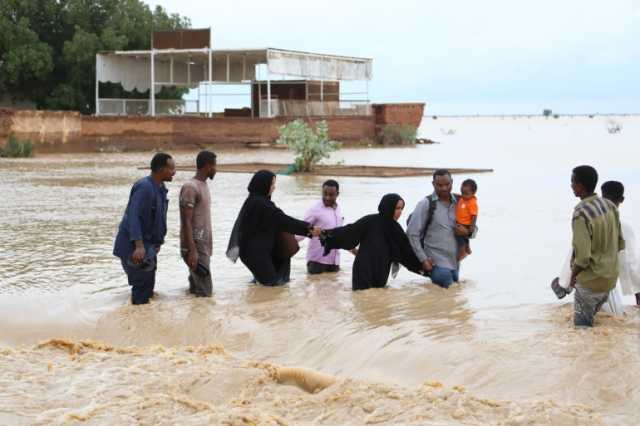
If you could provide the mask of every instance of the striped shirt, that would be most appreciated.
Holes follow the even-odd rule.
[[[618,210],[615,204],[594,194],[583,199],[574,209],[572,221],[574,258],[572,264],[584,269],[577,278],[581,285],[593,291],[602,292],[611,290],[615,285],[618,275],[618,252],[624,249],[624,241],[622,236]]]

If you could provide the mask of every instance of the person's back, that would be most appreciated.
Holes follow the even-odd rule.
[[[624,248],[617,206],[610,201],[597,196],[594,191],[598,180],[597,170],[587,165],[574,168],[571,179],[571,184],[574,195],[582,200],[576,205],[572,218],[572,234],[573,258],[571,264],[570,286],[575,287],[574,304],[574,325],[579,326],[592,326],[596,315],[608,298],[609,292],[615,285],[618,275],[618,252]],[[551,287],[559,287],[553,283]]]
[[[572,224],[574,236],[574,256],[573,264],[584,268],[577,276],[580,283],[585,287],[598,292],[609,291],[614,287],[618,276],[618,253],[620,249],[621,234],[618,210],[613,203],[594,194],[580,201],[574,210]]]

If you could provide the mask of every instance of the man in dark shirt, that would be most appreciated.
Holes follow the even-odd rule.
[[[128,278],[128,282],[132,289],[132,301],[134,305],[147,303],[152,296],[155,284],[155,274],[157,267],[157,255],[167,233],[167,209],[168,205],[167,190],[164,183],[172,180],[175,173],[175,163],[170,155],[163,153],[156,153],[151,162],[151,175],[136,181],[131,190],[128,203],[115,240],[113,254],[121,259],[122,266]]]

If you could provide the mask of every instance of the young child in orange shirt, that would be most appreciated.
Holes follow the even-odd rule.
[[[457,225],[465,227],[470,235],[475,231],[478,209],[477,199],[475,195],[477,191],[477,183],[472,179],[468,179],[462,182],[461,189],[461,196],[458,201],[456,207],[456,219]],[[469,238],[468,236],[457,236],[458,246],[458,260],[461,260],[471,253]]]

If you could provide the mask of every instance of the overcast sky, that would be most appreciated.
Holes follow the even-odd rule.
[[[323,1],[285,0],[203,1],[163,0],[148,2],[153,6],[160,4],[169,11],[188,16],[194,27],[212,27],[213,48],[271,47],[374,58],[374,75],[370,87],[373,101],[419,101],[428,103],[427,114],[540,113],[545,107],[561,113],[610,112],[640,112],[640,0],[547,0],[529,1],[507,0],[397,0],[387,1],[363,0],[327,0]]]

